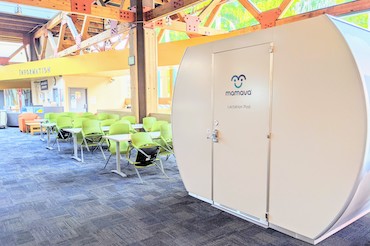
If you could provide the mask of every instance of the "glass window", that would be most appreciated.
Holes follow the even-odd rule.
[[[28,89],[17,88],[19,89],[6,89],[4,90],[4,94],[5,108],[9,111],[19,112],[25,107],[31,106],[32,105],[31,98],[31,89],[27,88]]]
[[[277,8],[280,6],[283,1],[284,0],[249,0],[254,6],[262,12]]]
[[[178,66],[170,66],[168,67],[162,67],[158,68],[158,112],[163,113],[170,113],[171,111],[172,99],[173,94],[173,90],[177,74],[178,68]]]
[[[342,19],[346,21],[361,27],[367,29],[369,29],[369,13],[360,13],[362,14],[358,14],[347,16],[342,17]]]
[[[230,31],[239,29],[255,25],[259,23],[238,1],[235,1],[224,4],[221,9],[218,13],[211,27],[220,30]]]

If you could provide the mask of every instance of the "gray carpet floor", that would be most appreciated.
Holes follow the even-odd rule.
[[[39,140],[39,135],[33,136],[19,132],[18,128],[0,129],[0,245],[143,245],[207,245],[211,246],[240,245],[310,245],[271,229],[265,229],[216,209],[208,204],[187,195],[173,157],[164,163],[169,180],[155,167],[145,169],[141,171],[145,184],[141,184],[132,166],[122,166],[129,175],[126,179],[109,172],[115,165],[115,157],[109,163],[107,169],[103,170],[104,160],[100,152],[86,153],[84,164],[71,160],[72,146],[68,143],[62,143],[61,151],[45,149],[46,143]],[[320,245],[370,245],[370,215],[367,215],[319,244]]]

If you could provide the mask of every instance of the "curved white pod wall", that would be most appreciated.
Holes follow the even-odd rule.
[[[328,16],[321,16],[316,18],[269,29],[246,35],[189,48],[186,52],[180,67],[176,83],[172,116],[174,143],[178,165],[186,188],[191,195],[211,203],[220,208],[264,226],[273,228],[311,243],[317,243],[370,211],[369,117],[370,55],[370,33]],[[217,130],[218,142],[212,142],[212,133]]]

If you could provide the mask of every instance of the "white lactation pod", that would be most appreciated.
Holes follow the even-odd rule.
[[[324,239],[369,212],[370,177],[369,146],[369,124],[370,42],[370,32],[328,16],[321,16],[310,19],[249,34],[188,48],[180,65],[174,94],[172,118],[175,151],[180,172],[189,194],[212,204],[221,209],[265,227],[270,227],[303,240],[314,244]]]

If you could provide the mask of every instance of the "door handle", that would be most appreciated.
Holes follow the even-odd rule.
[[[219,141],[218,136],[218,130],[216,129],[215,128],[212,132],[211,136],[212,140],[212,142],[217,143]]]

